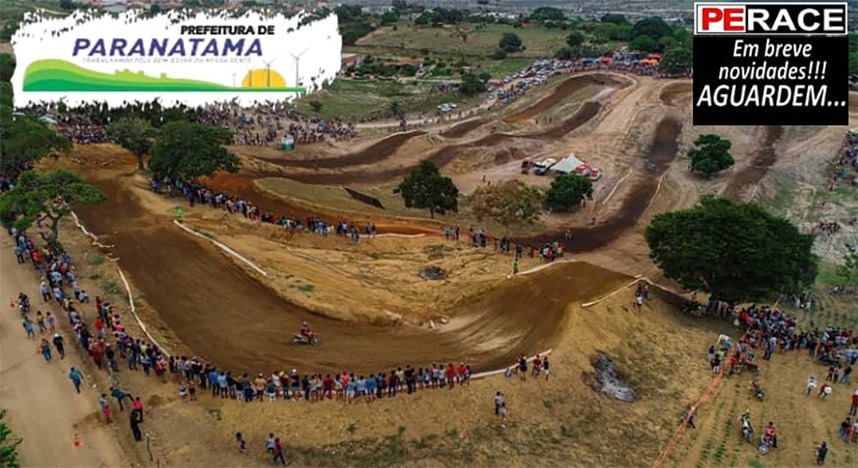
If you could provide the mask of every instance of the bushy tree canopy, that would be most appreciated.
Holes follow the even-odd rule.
[[[459,190],[454,184],[451,178],[442,175],[436,165],[424,159],[419,166],[410,172],[394,191],[402,196],[407,208],[428,209],[432,219],[436,211],[458,211],[458,202]]]
[[[162,127],[151,149],[151,156],[148,168],[154,172],[186,180],[192,180],[205,176],[209,176],[218,171],[237,172],[240,167],[240,160],[223,146],[233,143],[233,135],[225,128],[208,126],[184,121],[169,122]]]
[[[136,118],[124,118],[119,120],[112,122],[107,126],[107,133],[109,138],[115,143],[132,152],[137,159],[139,171],[145,169],[143,158],[150,150],[156,131],[147,120]]]
[[[797,228],[784,219],[771,215],[757,205],[736,203],[726,199],[706,195],[697,206],[688,209],[656,215],[646,230],[645,237],[651,250],[650,256],[669,278],[677,281],[688,289],[710,293],[712,298],[733,303],[768,299],[781,292],[799,292],[814,282],[817,271],[816,257],[811,252],[814,236],[800,233]]]
[[[508,53],[518,52],[524,48],[522,41],[519,36],[514,33],[503,33],[503,34],[499,42],[499,48],[503,50]]]
[[[49,172],[42,172],[31,170],[21,174],[12,190],[0,195],[0,219],[5,227],[14,226],[20,231],[26,231],[43,213],[47,219],[49,231],[40,233],[44,241],[50,244],[58,239],[58,222],[70,213],[73,207],[78,204],[94,204],[106,200],[105,194],[95,187],[87,183],[74,174],[64,170],[56,170]]]
[[[550,187],[545,195],[545,202],[546,208],[556,211],[561,212],[571,211],[579,207],[583,200],[592,198],[593,192],[593,188],[592,181],[587,177],[583,177],[576,174],[559,174],[552,182]]]
[[[694,147],[689,151],[690,163],[690,169],[694,172],[700,173],[710,177],[725,169],[729,168],[735,163],[730,151],[732,144],[730,141],[714,134],[705,134],[699,136],[694,143]]]

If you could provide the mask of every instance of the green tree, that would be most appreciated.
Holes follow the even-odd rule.
[[[139,170],[144,170],[144,156],[149,152],[156,134],[156,130],[152,127],[149,121],[138,118],[124,118],[111,122],[107,127],[107,135],[113,142],[132,152],[135,156],[137,160]]]
[[[17,446],[23,442],[21,438],[12,437],[12,431],[4,420],[6,414],[5,410],[0,409],[0,467],[17,468],[20,466],[18,459]]]
[[[429,209],[430,217],[434,219],[435,211],[458,211],[458,200],[459,190],[454,184],[451,178],[443,176],[436,165],[425,159],[418,167],[410,172],[403,181],[394,189],[394,193],[401,195],[407,208]]]
[[[0,81],[0,128],[2,128],[3,122],[7,122],[11,120],[13,116],[13,111],[14,103],[12,85],[8,82]]]
[[[499,42],[499,48],[503,50],[508,53],[511,53],[523,50],[524,46],[519,36],[514,33],[507,32],[503,34]]]
[[[664,20],[659,17],[647,17],[635,23],[632,27],[629,38],[633,40],[641,36],[648,36],[657,41],[662,37],[672,35],[673,30]]]
[[[600,20],[600,22],[605,23],[621,24],[626,22],[626,18],[621,14],[617,14],[609,13],[603,15]]]
[[[629,48],[634,51],[640,52],[649,53],[655,52],[659,50],[659,45],[655,39],[650,36],[646,35],[642,35],[633,39],[629,44]]]
[[[507,53],[505,50],[501,49],[497,49],[491,54],[490,58],[494,60],[503,60],[507,58]]]
[[[386,11],[380,16],[381,24],[392,24],[396,23],[399,19],[398,14],[393,11]]]
[[[39,233],[48,245],[58,240],[59,221],[69,214],[74,206],[80,204],[94,204],[106,200],[105,194],[95,187],[87,183],[74,174],[61,169],[49,172],[27,171],[21,174],[12,190],[0,195],[0,221],[7,227],[15,226],[19,231],[26,231],[43,213],[48,220],[48,231]]]
[[[459,86],[459,92],[466,96],[474,96],[486,91],[486,83],[478,76],[471,73],[466,73],[462,75],[462,82]]]
[[[651,251],[650,256],[669,278],[677,281],[688,289],[710,293],[712,298],[732,303],[763,300],[783,292],[798,292],[812,284],[817,274],[817,260],[811,251],[815,236],[800,233],[797,228],[784,219],[771,215],[757,205],[738,203],[709,195],[702,198],[696,206],[684,210],[656,215],[646,229],[645,237]]]
[[[510,226],[531,224],[537,219],[541,211],[542,193],[537,189],[517,181],[513,180],[506,183],[480,186],[468,198],[470,208],[477,220],[482,221],[486,219],[491,219],[505,228],[508,234]]]
[[[704,134],[699,136],[694,143],[694,147],[687,152],[690,158],[690,170],[704,175],[710,177],[730,167],[734,164],[734,159],[730,152],[732,145],[730,141],[715,134]]]
[[[585,37],[582,33],[577,31],[573,31],[567,36],[566,41],[567,45],[572,48],[580,46],[585,41]]]
[[[563,21],[566,19],[564,14],[562,10],[552,7],[541,7],[534,9],[529,18],[530,20],[535,22],[554,21]]]
[[[70,11],[74,10],[76,7],[76,3],[70,0],[60,0],[59,3],[60,8],[66,11]]]
[[[322,102],[317,100],[313,100],[308,102],[308,104],[311,108],[316,113],[320,112],[323,106]]]
[[[154,172],[185,180],[194,180],[200,177],[209,176],[220,170],[235,173],[240,169],[240,160],[223,146],[233,143],[233,136],[226,128],[214,127],[183,121],[167,123],[161,129],[151,149],[151,156],[148,168]]]
[[[684,73],[690,70],[693,65],[693,58],[691,48],[683,45],[676,45],[666,51],[663,55],[659,64],[659,70],[663,73],[671,74]]]
[[[68,151],[71,147],[71,142],[48,127],[37,119],[20,115],[13,118],[4,118],[0,125],[0,172],[14,177],[16,175],[30,168],[33,163],[46,156],[55,156]]]
[[[580,206],[581,202],[585,199],[591,199],[593,194],[593,185],[591,180],[587,177],[583,177],[576,174],[559,174],[552,182],[550,187],[545,194],[545,207],[553,211],[562,212],[572,211]]]
[[[420,26],[424,26],[433,23],[435,16],[431,11],[424,11],[414,20],[414,24]]]
[[[6,53],[0,53],[0,82],[10,82],[15,70],[16,66],[16,61],[14,57],[10,54]]]
[[[845,255],[843,264],[838,266],[836,270],[836,274],[842,286],[855,288],[854,293],[858,294],[858,245],[847,245],[847,251]]]

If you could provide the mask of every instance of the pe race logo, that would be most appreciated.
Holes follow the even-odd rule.
[[[847,2],[762,3],[758,2],[736,3],[695,3],[693,100],[693,124],[698,125],[848,125],[848,79]]]
[[[25,18],[12,40],[18,65],[12,81],[16,106],[23,107],[32,103],[61,100],[71,105],[94,101],[105,102],[113,108],[135,100],[150,101],[156,98],[168,104],[201,105],[214,102],[236,101],[242,104],[270,101],[287,101],[303,93],[312,92],[335,78],[340,69],[342,43],[335,14],[320,18],[300,14],[288,19],[281,15],[250,11],[239,17],[233,17],[221,11],[209,12],[174,11],[153,16],[131,11],[116,15],[92,11],[77,11],[65,18],[55,18],[38,12]]]

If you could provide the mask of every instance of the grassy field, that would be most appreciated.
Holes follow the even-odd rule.
[[[456,91],[437,92],[433,90],[433,84],[417,82],[375,81],[356,81],[339,79],[318,93],[299,101],[298,106],[302,112],[326,118],[358,119],[376,112],[390,113],[391,103],[396,100],[406,112],[412,115],[419,112],[433,113],[438,105],[447,102],[466,104],[478,103],[482,97],[466,100]],[[323,104],[319,112],[313,112],[310,101],[318,101]]]
[[[487,56],[496,50],[503,33],[509,32],[514,33],[520,37],[526,49],[516,54],[511,54],[510,58],[543,58],[553,56],[557,50],[565,46],[565,39],[569,32],[558,29],[547,29],[536,27],[515,28],[508,25],[491,24],[477,30],[475,25],[462,25],[457,28],[449,27],[437,28],[406,25],[399,25],[395,31],[392,27],[382,28],[367,38],[358,42],[358,45],[420,51],[427,50],[431,53],[441,53],[449,55]],[[462,34],[466,35],[467,39],[463,41]]]

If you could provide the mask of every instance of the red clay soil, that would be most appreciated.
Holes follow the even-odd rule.
[[[775,147],[782,137],[784,133],[784,127],[778,126],[767,126],[765,128],[762,143],[755,152],[750,165],[737,173],[729,182],[723,192],[723,197],[735,200],[741,200],[743,192],[749,187],[753,186],[760,182],[777,159],[777,153]]]
[[[607,85],[612,86],[618,82],[614,79],[606,75],[591,74],[572,76],[560,85],[550,94],[534,104],[503,119],[507,123],[516,123],[529,120],[542,114],[572,95],[590,85]]]
[[[485,124],[489,121],[487,118],[478,118],[470,120],[455,125],[446,130],[440,132],[440,135],[447,138],[459,138],[464,136]]]
[[[425,135],[424,131],[417,130],[408,132],[398,133],[377,141],[364,149],[341,157],[298,160],[292,160],[285,158],[258,158],[269,162],[287,167],[312,168],[316,169],[325,168],[337,168],[370,164],[385,160],[391,156],[407,142],[418,136]]]
[[[606,222],[593,227],[571,228],[572,240],[566,243],[566,249],[571,252],[580,252],[593,250],[603,246],[616,239],[626,230],[634,226],[645,211],[656,192],[659,178],[668,168],[677,155],[678,147],[678,139],[682,127],[680,122],[673,118],[667,117],[659,122],[653,142],[647,152],[643,156],[646,170],[643,177],[639,178],[623,202],[619,213]],[[513,239],[514,241],[533,246],[539,246],[563,238],[567,229],[562,229],[526,238]]]
[[[144,212],[137,199],[116,180],[95,181],[109,195],[106,203],[83,210],[79,215],[92,232],[108,238],[123,270],[130,275],[134,288],[140,290],[176,336],[196,354],[235,372],[270,372],[294,367],[306,371],[334,372],[346,369],[355,372],[385,371],[397,366],[467,361],[478,371],[508,366],[519,353],[534,354],[556,344],[570,302],[590,300],[616,288],[629,278],[585,263],[560,264],[529,276],[501,282],[496,289],[472,300],[457,311],[466,325],[458,329],[439,333],[410,327],[384,327],[358,323],[347,323],[318,316],[283,299],[238,266],[210,244],[186,233],[163,218],[155,218]],[[290,341],[302,320],[307,320],[325,338],[320,346],[311,347],[290,345]]]

